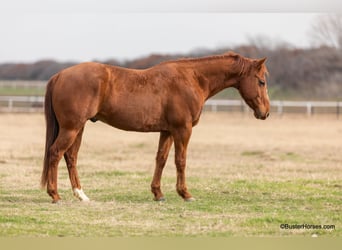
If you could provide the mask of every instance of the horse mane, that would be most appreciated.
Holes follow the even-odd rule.
[[[174,60],[171,60],[160,63],[160,64],[175,63],[183,63],[200,62],[209,61],[221,59],[225,59],[232,58],[236,60],[246,59],[244,57],[234,52],[230,51],[228,52],[223,54],[217,55],[207,56],[195,58],[182,58]]]
[[[242,76],[248,73],[252,64],[253,59],[248,58],[241,55],[237,53],[232,51],[228,51],[228,52],[221,54],[209,56],[200,57],[196,58],[180,58],[178,59],[161,62],[159,65],[167,64],[172,63],[188,63],[205,62],[209,62],[211,61],[223,59],[223,60],[228,59],[233,59],[236,63],[237,66],[242,68],[241,69],[238,75]],[[266,76],[269,76],[269,72],[265,66],[265,72]]]

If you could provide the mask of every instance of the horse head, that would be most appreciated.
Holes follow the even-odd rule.
[[[241,76],[237,87],[241,95],[249,107],[253,109],[254,115],[257,119],[265,120],[269,115],[270,106],[267,88],[267,81],[266,76],[268,72],[265,64],[266,58],[262,58],[264,59],[254,60],[256,59],[245,61],[241,72]]]

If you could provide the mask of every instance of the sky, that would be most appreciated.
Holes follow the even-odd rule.
[[[275,1],[265,0],[254,1],[250,0],[231,1],[227,0],[174,0],[170,1],[144,0],[118,0],[114,1],[106,0],[12,0],[2,4],[0,11],[0,63],[11,62],[31,62],[48,59],[63,61],[84,61],[113,59],[126,60],[144,56],[154,53],[185,53],[199,49],[212,49],[226,47],[231,47],[246,43],[252,38],[258,37],[263,38],[267,41],[286,42],[298,47],[310,47],[310,40],[308,34],[312,21],[319,15],[324,15],[323,11],[332,11],[326,8],[332,0],[325,0],[323,6],[321,0],[304,0],[300,1],[288,0],[291,4],[287,6],[271,5]],[[256,2],[259,4],[253,7],[251,4]]]

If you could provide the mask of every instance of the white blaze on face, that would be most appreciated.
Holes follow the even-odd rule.
[[[81,200],[82,201],[87,202],[91,200],[85,195],[85,194],[82,189],[80,189],[74,188],[73,191],[75,196]]]

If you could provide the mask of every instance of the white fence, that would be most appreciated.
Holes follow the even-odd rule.
[[[342,107],[342,102],[336,101],[338,102],[324,101],[282,101],[276,100],[270,102],[271,108],[272,113],[277,113],[278,115],[282,115],[285,113],[306,113],[307,116],[311,116],[315,113],[328,113],[335,114],[338,118]],[[213,99],[207,101],[205,105],[210,111],[216,112],[220,110],[226,110],[221,108],[224,107],[229,108],[235,107],[235,110],[240,110],[244,112],[249,112],[250,108],[247,106],[243,100],[217,100]]]
[[[283,101],[275,100],[270,102],[271,108],[271,114],[275,114],[282,115],[289,113],[305,114],[310,117],[316,114],[332,114],[339,118],[342,107],[342,102],[322,101]],[[243,100],[217,100],[213,99],[207,101],[205,105],[205,109],[213,112],[224,111],[237,111],[249,113],[252,110],[247,106]]]
[[[297,113],[306,114],[307,116],[311,116],[317,113],[334,114],[339,117],[342,106],[342,102],[312,101],[280,101],[276,100],[271,102],[271,113],[281,115],[288,113]],[[0,96],[0,112],[43,112],[44,97],[40,96]],[[208,111],[217,112],[221,111],[250,112],[250,109],[243,100],[222,100],[210,99],[205,104],[205,110]]]
[[[44,98],[43,96],[0,96],[0,112],[23,112],[25,113],[30,112],[42,112],[43,110]]]

